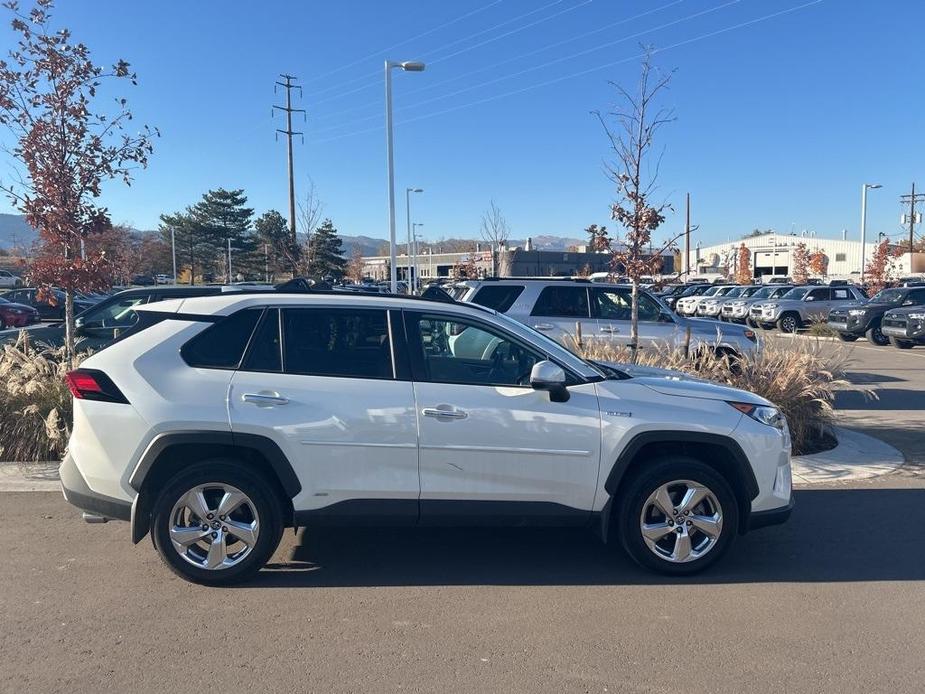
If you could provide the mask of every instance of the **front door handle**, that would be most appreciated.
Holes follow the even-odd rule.
[[[543,331],[549,330],[553,330],[555,326],[551,324],[547,323],[539,323],[534,325],[535,329]]]
[[[467,418],[468,414],[464,411],[454,409],[432,408],[425,408],[421,411],[424,416],[436,418],[442,420],[459,420]]]
[[[244,393],[242,396],[242,401],[260,406],[284,405],[289,403],[289,399],[285,397],[281,396],[277,393]]]

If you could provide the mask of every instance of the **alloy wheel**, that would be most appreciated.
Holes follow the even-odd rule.
[[[208,483],[195,486],[180,497],[171,511],[169,534],[173,547],[184,560],[200,569],[215,570],[227,569],[238,564],[246,558],[256,545],[260,530],[260,522],[254,502],[239,489],[224,483]]]
[[[715,494],[703,484],[689,480],[676,480],[661,485],[653,491],[643,505],[640,520],[640,529],[644,542],[651,552],[661,559],[673,563],[687,563],[701,558],[711,551],[717,544],[722,532],[723,522],[723,511]]]
[[[784,331],[790,333],[794,333],[797,329],[797,323],[795,318],[791,316],[785,316],[781,321],[781,326]]]

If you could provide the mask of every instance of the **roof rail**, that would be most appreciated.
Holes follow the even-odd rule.
[[[300,293],[318,295],[350,297],[360,294],[379,297],[443,303],[460,303],[444,290],[437,287],[430,287],[421,295],[398,294],[358,290],[344,290],[326,285],[326,288],[317,288],[304,278],[298,277],[275,286],[274,291],[282,293]]]

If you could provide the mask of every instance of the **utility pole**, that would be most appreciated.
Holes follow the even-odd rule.
[[[292,131],[292,112],[302,112],[305,120],[305,109],[293,109],[291,103],[291,93],[292,89],[298,89],[301,97],[302,93],[302,87],[292,83],[297,77],[286,74],[280,75],[284,82],[276,81],[275,84],[286,89],[286,106],[273,105],[273,114],[278,110],[286,112],[286,129],[276,129],[277,137],[279,133],[286,135],[288,142],[289,209],[290,240],[294,248],[297,247],[294,179],[293,158],[293,148],[292,139],[293,135],[300,135],[304,145],[304,134],[300,131]],[[273,92],[276,93],[276,85]]]
[[[901,196],[901,204],[904,206],[909,205],[909,214],[903,214],[903,223],[908,223],[909,227],[909,243],[910,263],[911,265],[911,256],[914,246],[914,234],[915,224],[921,223],[921,213],[916,214],[916,203],[925,203],[925,194],[915,192],[915,184],[913,181],[911,194]]]
[[[691,230],[690,225],[690,193],[687,193],[686,198],[686,212],[685,235],[685,244],[684,267],[685,280],[689,279],[690,273],[690,234]]]

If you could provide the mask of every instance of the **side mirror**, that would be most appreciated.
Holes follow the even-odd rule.
[[[815,297],[811,296],[807,296],[805,300],[806,301],[808,302],[816,300],[815,299]]]
[[[566,387],[566,374],[561,367],[548,360],[537,362],[532,368],[530,378],[530,385],[536,390],[549,391],[550,401],[555,402],[565,402],[569,400],[570,394]]]
[[[659,313],[658,322],[665,323],[674,323],[674,319],[672,317],[669,313],[663,311]]]
[[[85,329],[85,320],[82,318],[75,318],[75,336],[81,336],[85,333],[84,327]]]

